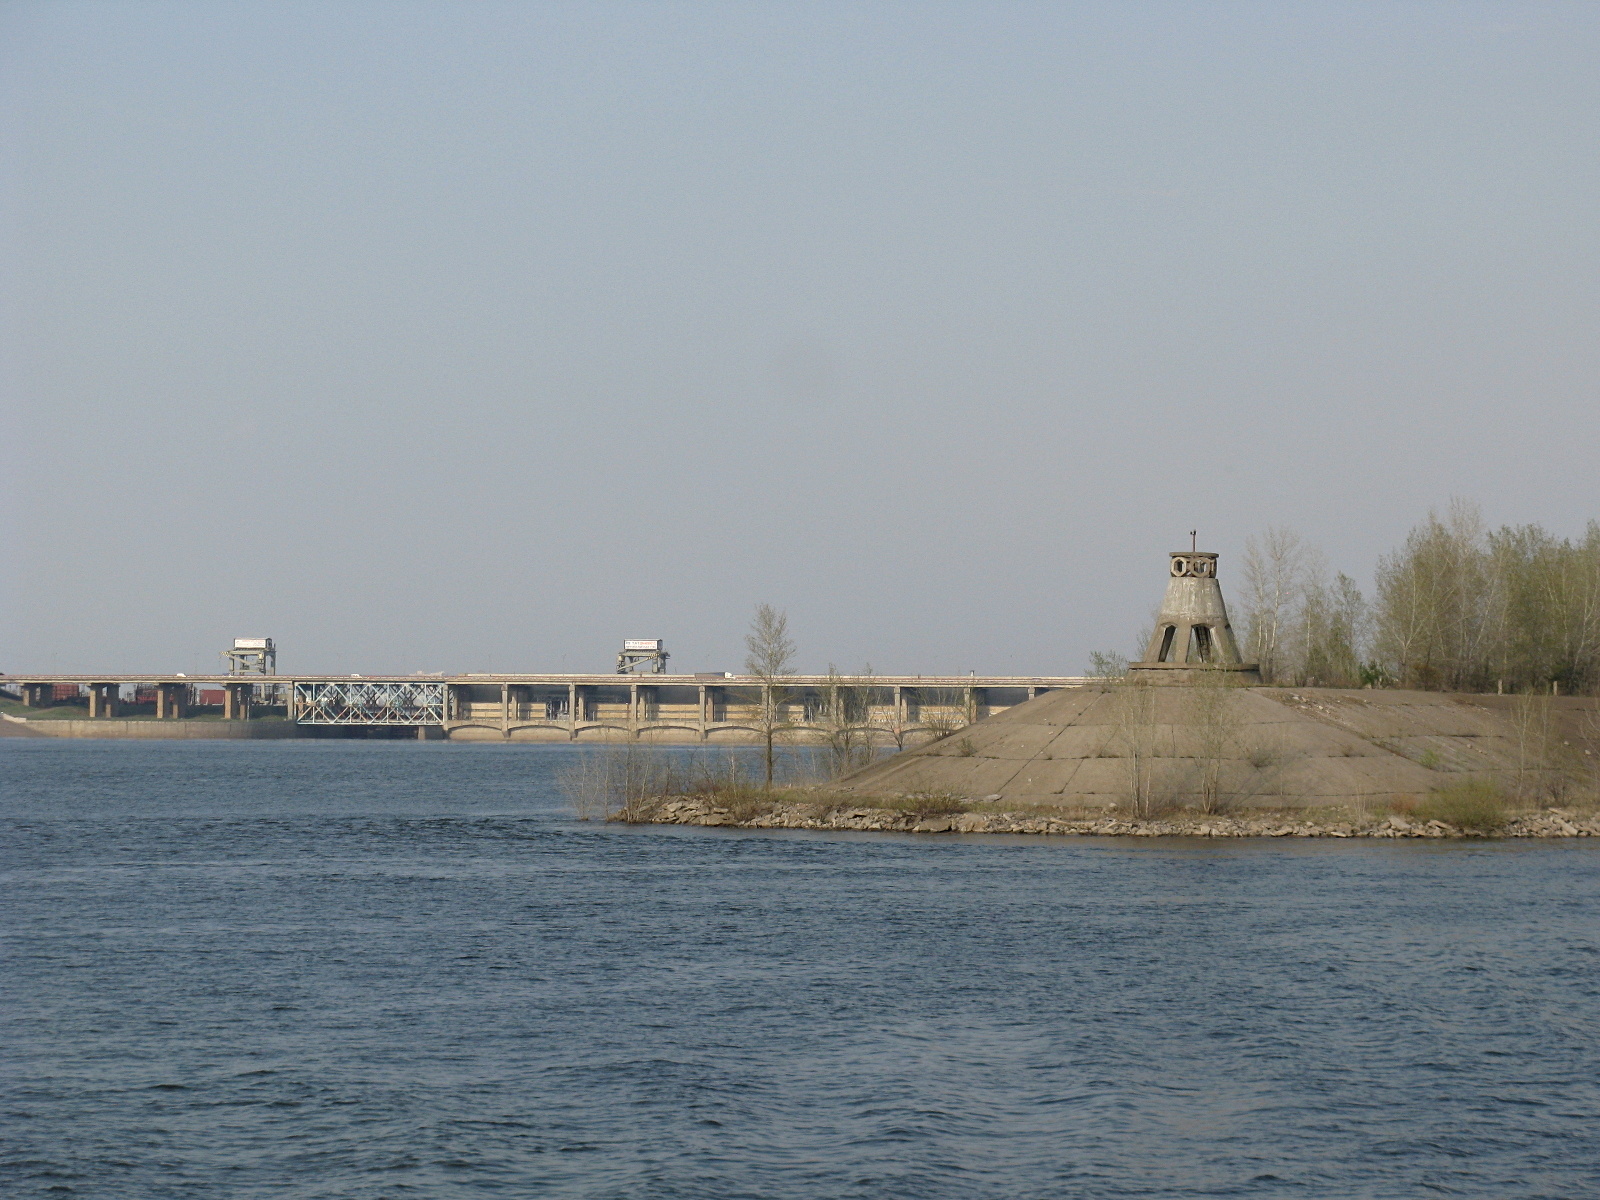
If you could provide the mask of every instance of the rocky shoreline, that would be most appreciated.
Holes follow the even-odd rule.
[[[1221,815],[1177,812],[1143,820],[1110,814],[1046,814],[1007,812],[926,813],[886,808],[797,803],[762,806],[752,813],[707,798],[682,797],[629,807],[610,819],[623,822],[768,829],[846,830],[888,832],[1149,837],[1510,838],[1555,838],[1600,837],[1600,815],[1559,808],[1513,815],[1494,830],[1463,829],[1440,821],[1385,814],[1359,818],[1289,813],[1240,813]]]

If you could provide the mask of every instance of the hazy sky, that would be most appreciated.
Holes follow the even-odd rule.
[[[675,669],[738,669],[751,608],[763,599],[788,610],[804,669],[871,664],[880,672],[1078,673],[1095,647],[1128,649],[1165,583],[1165,556],[1197,525],[1229,588],[1247,534],[1289,523],[1359,579],[1432,506],[1470,495],[1493,523],[1535,522],[1571,535],[1600,512],[1600,5],[1433,3],[759,4],[141,3],[11,3],[0,9],[0,351],[5,479],[0,669],[201,670],[235,634],[275,637],[283,670],[609,670],[623,637],[666,637]]]

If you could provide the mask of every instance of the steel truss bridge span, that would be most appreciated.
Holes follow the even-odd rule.
[[[297,723],[313,725],[400,726],[444,725],[448,706],[447,685],[442,681],[374,681],[353,679],[324,682],[294,682],[294,711]]]

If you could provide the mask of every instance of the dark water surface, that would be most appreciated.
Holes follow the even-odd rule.
[[[384,743],[137,743],[12,740],[1,743],[5,1054],[0,1192],[8,1196],[179,1197],[1586,1197],[1600,1195],[1600,845],[1573,843],[1197,842],[776,833],[594,826],[571,819],[553,784],[571,749]]]

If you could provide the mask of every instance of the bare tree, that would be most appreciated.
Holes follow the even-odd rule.
[[[1408,686],[1464,691],[1481,690],[1542,692],[1554,685],[1569,695],[1600,686],[1600,524],[1591,522],[1583,539],[1559,539],[1534,524],[1487,531],[1473,504],[1456,499],[1443,518],[1433,513],[1409,534],[1403,547],[1379,560],[1374,615],[1376,661]]]
[[[1402,550],[1380,559],[1376,574],[1378,602],[1377,650],[1405,686],[1470,691],[1490,681],[1484,653],[1490,640],[1494,614],[1499,610],[1493,573],[1489,568],[1485,530],[1475,505],[1456,498],[1443,519],[1431,511],[1426,521],[1411,532]]]
[[[1290,530],[1275,526],[1246,541],[1239,608],[1249,650],[1269,684],[1352,686],[1393,683],[1427,689],[1578,694],[1600,690],[1600,522],[1591,522],[1580,539],[1560,539],[1535,524],[1489,530],[1472,502],[1456,497],[1443,513],[1432,512],[1409,533],[1403,546],[1377,561],[1374,601],[1369,605],[1350,576],[1329,576],[1320,555]]]
[[[757,678],[759,685],[755,719],[764,744],[764,778],[766,787],[771,788],[774,778],[775,756],[774,747],[777,736],[788,727],[787,708],[795,693],[788,681],[794,674],[795,644],[788,634],[786,613],[762,602],[757,608],[746,638],[747,654],[745,665],[747,672]]]
[[[1600,681],[1600,525],[1591,522],[1586,538],[1578,543],[1560,540],[1536,525],[1502,529],[1488,536],[1488,575],[1495,581],[1494,596],[1498,603],[1491,619],[1494,679],[1517,689],[1540,688],[1554,681],[1570,693]]]
[[[832,776],[839,777],[869,763],[874,756],[869,720],[872,697],[872,670],[869,664],[858,677],[843,676],[830,662],[827,678],[821,689],[819,717],[824,731]]]
[[[1296,618],[1304,598],[1309,553],[1297,532],[1287,527],[1269,526],[1260,537],[1248,537],[1242,561],[1242,611],[1250,656],[1258,662],[1264,682],[1270,685],[1283,681],[1290,669]]]

